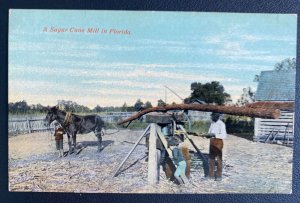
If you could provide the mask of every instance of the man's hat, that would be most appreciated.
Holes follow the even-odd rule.
[[[222,115],[219,113],[213,112],[212,114],[211,112],[211,117],[220,117]]]

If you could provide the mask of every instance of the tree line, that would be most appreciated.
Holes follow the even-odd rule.
[[[203,84],[195,82],[191,84],[191,96],[185,99],[183,103],[192,103],[196,98],[207,103],[213,103],[221,105],[228,101],[231,101],[229,94],[225,92],[224,87],[220,83],[216,81],[212,81],[211,83],[207,83]],[[125,103],[121,106],[114,106],[104,107],[97,105],[91,109],[87,106],[81,105],[73,101],[61,100],[57,101],[57,105],[62,109],[76,113],[90,113],[113,112],[131,112],[140,111],[149,108],[154,107],[150,101],[143,102],[141,99],[137,99],[134,105],[130,106]],[[44,106],[40,104],[34,104],[30,105],[24,100],[13,103],[9,103],[9,114],[43,114],[47,112],[50,106]],[[156,106],[161,106],[168,105],[161,98],[157,102]],[[174,102],[171,104],[175,104]]]

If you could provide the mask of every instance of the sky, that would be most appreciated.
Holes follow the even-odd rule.
[[[192,82],[204,82],[219,81],[230,95],[234,102],[240,97],[243,88],[250,87],[255,91],[257,83],[253,82],[254,76],[265,70],[272,70],[275,64],[288,57],[296,58],[296,50],[297,14],[260,14],[189,12],[123,11],[43,10],[31,10],[11,9],[9,13],[9,102],[26,100],[28,104],[56,105],[58,100],[70,100],[92,108],[97,105],[104,106],[120,106],[124,104],[133,105],[139,97],[143,102],[149,101],[155,106],[159,99],[167,99],[167,103],[181,103],[180,99],[164,87],[166,85],[183,98],[188,97],[191,93],[190,86]],[[91,27],[93,32],[88,32]]]

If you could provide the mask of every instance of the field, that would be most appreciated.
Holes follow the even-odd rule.
[[[112,177],[115,171],[141,134],[142,130],[133,130],[123,129],[119,131],[113,130],[107,130],[103,140],[104,148],[101,153],[97,153],[97,138],[92,134],[78,135],[78,155],[72,154],[59,159],[56,153],[54,140],[47,132],[26,134],[15,136],[9,138],[9,191],[55,192],[98,193],[211,193],[291,193],[292,183],[292,148],[277,145],[257,143],[231,135],[225,141],[223,161],[223,181],[206,180],[203,176],[202,164],[194,154],[192,158],[191,184],[180,186],[166,179],[164,172],[160,171],[160,184],[153,186],[147,185],[147,166],[144,139],[125,163],[117,177]],[[202,152],[207,153],[209,140],[204,138],[191,136]],[[64,142],[64,151],[68,149],[66,136]],[[195,150],[188,142],[191,151]]]

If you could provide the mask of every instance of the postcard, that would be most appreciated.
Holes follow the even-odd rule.
[[[297,14],[229,13],[213,12],[72,10],[9,9],[9,26],[8,97],[9,101],[8,140],[8,187],[10,192],[126,193],[183,194],[292,194],[292,182],[295,100],[297,25]]]

